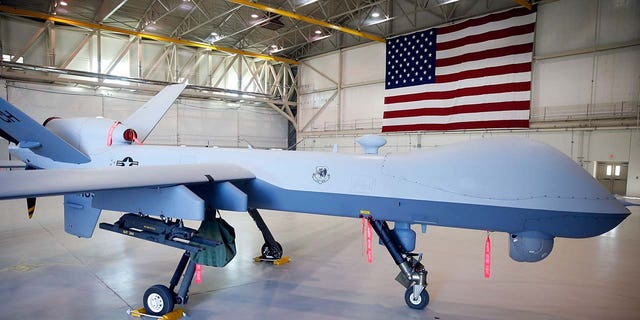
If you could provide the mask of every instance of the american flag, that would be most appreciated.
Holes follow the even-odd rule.
[[[388,39],[386,46],[386,65],[383,132],[431,130],[451,130],[497,128],[529,128],[529,118],[532,57],[536,12],[523,8],[517,8],[464,21],[444,27],[434,28]]]

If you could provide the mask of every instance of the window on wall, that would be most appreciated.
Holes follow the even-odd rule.
[[[619,165],[607,165],[606,170],[606,176],[614,176],[619,177],[621,174],[621,166]]]

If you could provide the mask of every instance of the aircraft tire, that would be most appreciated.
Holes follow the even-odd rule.
[[[283,250],[281,245],[278,241],[276,243],[279,253],[273,252],[267,243],[264,243],[261,249],[262,258],[269,259],[279,259],[281,258],[283,254]]]
[[[174,296],[173,292],[163,285],[155,285],[146,290],[143,300],[144,307],[147,313],[156,316],[162,316],[172,311],[174,307]]]
[[[413,286],[409,286],[405,293],[405,301],[408,306],[413,309],[424,309],[428,305],[429,301],[429,295],[426,289],[423,289],[418,297],[414,297]]]

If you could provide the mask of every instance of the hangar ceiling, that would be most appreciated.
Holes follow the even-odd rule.
[[[265,55],[297,60],[303,58],[395,35],[414,31],[477,15],[519,5],[526,5],[527,1],[517,0],[264,0],[258,1],[234,0],[7,0],[0,1],[5,6],[101,25],[207,44]]]

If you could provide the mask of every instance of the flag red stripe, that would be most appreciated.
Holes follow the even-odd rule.
[[[500,93],[508,92],[529,91],[531,86],[530,82],[518,82],[514,83],[510,83],[490,85],[474,87],[462,88],[448,91],[432,92],[422,92],[418,93],[385,97],[384,104],[388,104],[408,102],[427,100],[436,100],[449,99],[466,96]]]
[[[534,12],[529,10],[525,8],[518,8],[520,9],[510,10],[503,12],[492,14],[482,17],[468,20],[464,22],[445,27],[437,28],[438,35],[454,32],[470,27],[477,26],[497,21],[504,20],[508,19],[512,17],[524,16]]]
[[[429,130],[434,131],[457,130],[479,129],[492,128],[492,129],[499,128],[529,128],[529,120],[494,120],[492,121],[485,121],[465,122],[442,124],[419,124],[407,125],[387,126],[383,126],[382,132],[413,131],[427,131]]]
[[[385,119],[422,116],[446,116],[465,113],[474,113],[500,111],[523,110],[529,110],[530,101],[508,101],[504,102],[487,103],[479,104],[461,105],[445,108],[427,108],[391,111],[385,111],[383,118]]]
[[[437,42],[436,47],[437,50],[446,50],[454,48],[463,46],[468,44],[477,43],[513,36],[526,34],[533,33],[535,28],[535,23],[525,25],[515,26],[499,30],[490,31],[485,33],[480,34],[472,35],[454,40],[443,42]]]
[[[436,78],[435,83],[443,83],[475,78],[500,75],[513,73],[530,72],[531,70],[531,62],[524,62],[526,63],[513,64],[472,70],[468,70],[456,73],[440,75],[437,75]]]
[[[447,66],[473,61],[491,58],[506,56],[516,54],[527,53],[532,52],[533,48],[533,43],[522,44],[486,50],[478,52],[474,52],[448,58],[438,59],[436,61],[436,67],[442,67]]]

